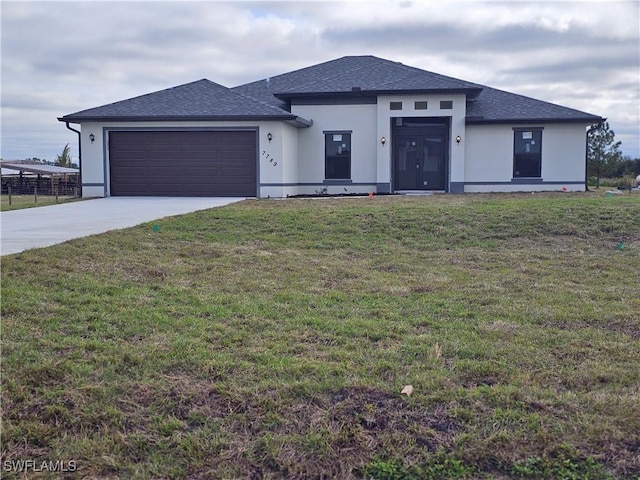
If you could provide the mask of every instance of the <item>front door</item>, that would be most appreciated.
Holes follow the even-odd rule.
[[[446,138],[444,134],[437,133],[432,135],[398,135],[395,139],[395,190],[445,190],[445,166]]]

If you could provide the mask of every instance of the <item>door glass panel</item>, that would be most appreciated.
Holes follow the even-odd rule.
[[[416,166],[418,163],[418,139],[414,137],[404,138],[398,138],[396,154],[396,188],[402,190],[411,190],[416,188]]]
[[[442,139],[438,138],[432,139],[426,138],[424,141],[423,147],[424,151],[424,159],[423,172],[436,172],[440,171],[443,150],[442,149]]]
[[[417,150],[415,141],[411,141],[407,140],[401,148],[400,151],[400,168],[402,171],[406,171],[414,167],[416,163]]]

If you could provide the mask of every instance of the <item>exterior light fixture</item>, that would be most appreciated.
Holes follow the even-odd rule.
[[[460,143],[462,139],[460,135],[457,135],[456,138],[456,142],[459,144]]]
[[[380,140],[382,145],[385,145],[386,141],[386,137],[382,136]]]
[[[91,142],[92,144],[95,140],[95,136],[92,132],[89,136]]]
[[[271,142],[273,138],[273,136],[270,132],[267,134],[267,138],[269,142]]]

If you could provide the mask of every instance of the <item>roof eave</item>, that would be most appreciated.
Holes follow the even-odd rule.
[[[481,117],[473,117],[467,116],[464,123],[468,125],[481,124],[526,124],[557,123],[570,124],[568,123],[589,125],[593,124],[602,123],[607,119],[598,116],[569,118],[555,118],[551,117],[535,118],[519,118],[515,119],[511,118],[499,119],[488,119]]]
[[[186,121],[296,121],[299,119],[304,122],[308,122],[295,115],[234,115],[212,116],[75,116],[71,115],[69,116],[59,117],[57,121],[74,123],[91,122],[135,122]]]
[[[410,95],[433,94],[464,94],[474,98],[482,91],[482,88],[442,88],[432,89],[405,89],[383,90],[362,90],[331,92],[288,92],[274,93],[274,96],[279,99],[285,101],[295,98],[328,97],[340,98],[349,97],[371,96],[390,95]]]
[[[307,128],[312,126],[313,124],[313,120],[308,120],[301,117],[297,117],[294,119],[284,121],[288,124],[293,126],[297,128]]]

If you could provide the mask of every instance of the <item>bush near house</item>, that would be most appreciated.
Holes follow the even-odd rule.
[[[600,188],[616,188],[621,190],[625,190],[631,188],[635,188],[637,185],[636,177],[632,175],[627,175],[617,178],[600,178]],[[594,178],[589,178],[589,187],[595,187],[596,183]]]
[[[578,193],[274,200],[256,200],[173,218],[2,258],[2,433],[3,477],[21,476],[6,466],[20,460],[75,462],[69,477],[128,478],[526,478],[637,479],[640,471],[640,342],[638,273],[640,265],[640,193],[615,196]],[[414,387],[411,396],[400,394],[406,384]]]

